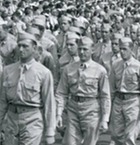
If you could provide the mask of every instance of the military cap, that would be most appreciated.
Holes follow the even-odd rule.
[[[22,32],[18,34],[18,40],[17,38],[18,43],[20,43],[25,40],[33,40],[31,41],[35,42],[36,46],[37,45],[37,41],[34,35],[31,34],[26,32]]]
[[[82,33],[80,29],[80,28],[73,26],[72,25],[69,29],[69,31],[74,32],[79,35],[83,34]]]
[[[28,28],[27,26],[26,32],[27,32],[34,35],[40,35],[40,32],[38,28],[33,27],[29,26]]]
[[[120,47],[127,46],[131,44],[133,44],[132,41],[130,37],[121,37],[123,38],[119,39],[119,43]]]
[[[117,38],[117,40],[122,38],[123,36],[122,35],[118,33],[114,33],[112,36],[112,40],[116,40]]]
[[[67,32],[67,38],[66,36],[67,40],[74,39],[80,39],[80,38],[76,33],[72,32]]]
[[[103,23],[101,27],[103,29],[107,30],[111,30],[111,28],[110,24],[106,23]]]
[[[80,27],[78,28],[86,29],[86,27],[85,23],[80,22],[82,21],[76,20],[75,20],[73,24],[75,27]]]
[[[63,15],[61,18],[61,20],[62,22],[67,21],[68,22],[72,22],[72,21],[71,17]]]
[[[137,31],[138,27],[138,25],[131,24],[133,25],[130,26],[130,30],[132,30]]]
[[[46,17],[43,15],[39,15],[37,16],[33,19],[32,23],[43,27],[45,28],[46,22]]]
[[[79,42],[79,46],[88,45],[93,45],[93,43],[92,39],[86,36],[84,36],[80,38]]]

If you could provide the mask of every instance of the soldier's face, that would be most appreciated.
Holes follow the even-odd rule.
[[[128,43],[123,43],[125,44],[120,45],[120,50],[121,56],[123,60],[129,60],[132,55],[131,49]]]
[[[18,45],[19,55],[22,61],[23,60],[27,60],[33,57],[34,51],[35,50],[34,47],[33,42],[30,40],[26,39],[20,42],[19,43]]]
[[[112,41],[112,50],[114,53],[118,53],[120,51],[119,46],[119,40],[117,39],[113,40]]]
[[[135,30],[131,30],[130,32],[131,38],[134,42],[135,41],[137,37],[137,31]]]
[[[96,28],[95,35],[96,33],[96,38],[99,39],[102,37],[101,34],[101,29],[100,28]]]
[[[78,46],[75,39],[69,39],[71,40],[67,40],[67,45],[68,53],[72,56],[76,56],[78,53]]]
[[[106,28],[102,28],[102,36],[103,40],[107,40],[110,39],[110,30]]]
[[[81,62],[86,62],[91,58],[92,50],[93,49],[91,45],[89,44],[83,44],[85,45],[80,45],[78,49],[78,52]]]
[[[69,29],[70,25],[71,24],[67,21],[63,21],[61,25],[62,30],[65,32]]]

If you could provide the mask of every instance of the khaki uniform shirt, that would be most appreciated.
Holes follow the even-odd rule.
[[[31,61],[25,64],[21,64],[21,62],[19,62],[9,65],[4,68],[4,70],[2,78],[2,90],[0,100],[0,124],[1,126],[4,117],[8,109],[8,104],[13,103],[11,104],[17,105],[21,105],[34,107],[43,108],[44,112],[44,123],[46,124],[45,129],[46,127],[46,133],[44,133],[48,136],[54,136],[55,132],[55,104],[54,94],[53,85],[53,80],[51,72],[41,64],[32,59]]]
[[[74,96],[87,97],[95,98],[99,98],[101,102],[102,118],[105,121],[109,121],[110,109],[110,92],[108,78],[106,70],[100,65],[95,62],[91,60],[89,62],[85,63],[85,69],[81,71],[80,67],[81,63],[80,61],[67,65],[64,70],[56,92],[56,97],[58,110],[57,114],[59,114],[61,115],[64,108],[64,105],[69,95],[70,94]]]
[[[132,57],[131,59],[125,62],[122,60],[118,62],[114,65],[113,65],[112,69],[111,80],[112,80],[111,85],[113,88],[113,93],[117,92],[130,93],[140,93],[140,88],[139,84],[140,80],[140,62],[134,58]]]

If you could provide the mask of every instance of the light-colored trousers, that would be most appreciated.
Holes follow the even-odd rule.
[[[5,140],[4,145],[40,145],[41,139],[42,139],[43,125],[43,119],[41,111],[42,110],[36,109],[29,112],[25,112],[20,114],[16,113],[14,113],[9,110],[7,114],[7,123],[5,131]]]
[[[67,123],[66,130],[63,140],[63,145],[95,145],[98,139],[99,133],[100,115],[100,109],[99,100],[95,99],[83,102],[76,102],[70,99],[68,103],[68,119]]]
[[[136,129],[138,121],[139,113],[140,104],[139,101],[139,96],[138,96],[128,100],[120,100],[120,99],[116,97],[113,102],[112,106],[112,110],[111,117],[110,127],[112,138],[115,141],[116,145],[136,145],[135,140],[136,142]]]

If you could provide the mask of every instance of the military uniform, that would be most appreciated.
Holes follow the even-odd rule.
[[[0,124],[1,126],[6,113],[7,115],[7,122],[5,132],[5,144],[7,145],[11,144],[12,145],[17,145],[21,144],[26,145],[35,145],[33,144],[39,145],[41,141],[42,137],[43,130],[45,129],[45,137],[47,138],[52,137],[53,139],[55,132],[55,103],[53,85],[53,80],[51,72],[41,64],[37,62],[33,59],[25,63],[23,63],[20,61],[7,66],[4,69],[2,77],[2,90],[0,100]],[[20,34],[19,42],[17,43],[21,43],[20,41],[24,41],[24,39],[35,40],[31,34],[26,33],[24,34]]]
[[[114,98],[113,103],[111,122],[111,133],[112,137],[116,143],[116,144],[121,145],[125,144],[128,145],[135,145],[134,131],[137,124],[138,119],[139,115],[139,99],[140,89],[139,85],[140,71],[140,62],[131,56],[131,58],[127,60],[126,61],[122,60],[113,65],[112,70],[111,86],[113,87],[112,93]],[[121,40],[125,42],[126,40],[123,38],[125,40]]]
[[[109,84],[106,70],[100,65],[90,59],[84,63],[80,61],[67,65],[64,70],[56,92],[57,110],[57,115],[62,115],[62,112],[64,108],[66,102],[67,102],[67,106],[68,116],[67,126],[63,142],[64,145],[82,145],[80,144],[87,145],[95,145],[98,139],[100,122],[101,120],[107,122],[109,121],[110,109],[110,95]],[[69,101],[68,99],[69,95],[70,97]],[[87,43],[90,41],[86,42]]]

